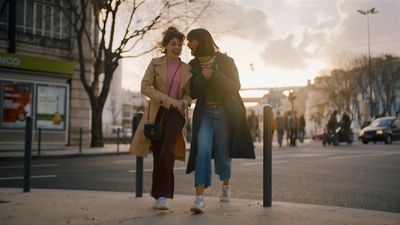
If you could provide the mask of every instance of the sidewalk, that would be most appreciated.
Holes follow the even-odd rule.
[[[174,199],[170,201],[171,211],[159,211],[152,209],[153,200],[148,194],[141,198],[135,198],[133,193],[56,190],[34,189],[29,193],[22,193],[20,189],[0,188],[0,219],[2,225],[63,225],[67,224],[78,225],[94,224],[99,225],[151,225],[155,224],[170,225],[201,225],[207,224],[252,225],[336,225],[340,224],[369,225],[385,224],[390,225],[400,224],[400,214],[348,208],[299,204],[278,202],[273,202],[272,207],[266,208],[262,207],[262,201],[258,201],[242,199],[233,199],[228,203],[220,203],[218,198],[206,197],[206,212],[202,214],[193,214],[188,210],[193,200],[193,196],[176,195]]]

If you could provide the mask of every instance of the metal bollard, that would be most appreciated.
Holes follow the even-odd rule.
[[[23,192],[30,192],[31,167],[32,155],[32,137],[33,125],[32,127],[33,122],[32,117],[28,116],[27,118],[26,116],[25,138],[25,145],[24,164],[24,181]]]
[[[81,155],[82,151],[82,128],[80,128],[79,143],[79,152]]]
[[[142,197],[143,195],[143,157],[141,157],[137,156],[136,159],[136,193],[136,197]]]
[[[263,207],[271,207],[272,203],[272,107],[269,105],[265,105],[263,112],[263,128],[264,132],[263,139]]]
[[[119,141],[120,137],[120,128],[117,128],[117,155],[119,152],[119,145],[120,139]]]
[[[136,197],[142,197],[143,195],[143,157],[137,156],[136,159],[136,187],[135,191],[136,193]],[[134,135],[135,134],[141,119],[142,119],[143,113],[137,113],[132,119],[132,140]]]
[[[40,127],[38,131],[39,132],[38,137],[38,155],[42,154],[41,153],[41,138],[42,130]]]

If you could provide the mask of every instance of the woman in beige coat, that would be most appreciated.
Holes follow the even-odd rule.
[[[174,188],[174,177],[173,170],[175,158],[176,159],[185,161],[186,141],[183,132],[187,110],[191,103],[190,93],[189,95],[191,73],[189,65],[181,61],[179,57],[181,52],[184,39],[184,35],[175,28],[171,27],[164,32],[163,40],[160,45],[162,51],[165,55],[161,57],[152,59],[146,71],[141,83],[141,92],[151,99],[146,109],[130,146],[130,151],[138,156],[146,157],[150,150],[153,154],[153,170],[151,195],[156,201],[153,208],[164,210],[169,209],[168,198],[173,198]],[[164,112],[163,121],[164,132],[161,140],[155,141],[148,140],[144,135],[144,125],[147,123],[153,123],[161,106]]]

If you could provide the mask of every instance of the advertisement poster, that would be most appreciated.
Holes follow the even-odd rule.
[[[66,103],[66,90],[67,90],[65,86],[40,85],[37,86],[37,99],[36,122],[36,128],[52,129],[61,130],[65,129]]]
[[[25,128],[25,119],[27,115],[31,115],[32,105],[32,86],[29,84],[17,82],[5,81],[1,81],[1,100],[2,104],[1,111],[1,121],[0,126],[3,128]]]

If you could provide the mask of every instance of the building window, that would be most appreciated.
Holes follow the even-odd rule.
[[[66,49],[70,49],[71,27],[69,24],[69,19],[71,14],[68,5],[67,0],[16,0],[16,29],[17,35],[16,37],[18,41],[22,42]],[[0,0],[0,28],[3,32],[8,30],[8,19],[9,13],[8,0]],[[0,35],[1,39],[4,35]]]

